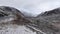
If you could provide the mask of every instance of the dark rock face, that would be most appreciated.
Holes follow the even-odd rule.
[[[0,34],[22,34],[23,31],[23,34],[27,34],[26,33],[30,34],[31,32],[32,31],[27,32],[26,30],[30,30],[26,27],[28,25],[26,24],[31,25],[29,23],[32,23],[31,20],[27,19],[20,11],[15,8],[6,6],[0,6]],[[33,33],[34,33],[34,32],[33,31]]]
[[[0,24],[6,24],[10,23],[17,24],[21,24],[19,25],[30,22],[29,20],[25,18],[23,14],[18,10],[12,7],[4,6],[0,6]]]
[[[44,12],[45,13],[42,13],[36,17],[44,16],[48,16],[58,14],[60,14],[60,8],[56,8],[56,9]]]
[[[34,31],[38,34],[60,34],[60,8],[55,9],[50,11],[47,11],[41,14],[42,15],[38,15],[38,17],[34,18],[28,18],[24,17],[24,15],[18,10],[14,8],[5,6],[0,6],[0,27],[3,23],[3,25],[6,24],[13,24],[20,25],[24,25],[29,28],[33,31]]]
[[[46,33],[47,34],[60,34],[60,8],[59,8],[49,11],[42,13],[44,14],[39,15],[38,19],[37,17],[36,19],[37,23],[36,22],[38,29],[39,29]]]

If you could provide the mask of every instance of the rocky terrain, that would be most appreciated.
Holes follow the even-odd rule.
[[[43,13],[42,13],[36,17],[27,17],[26,15],[26,17],[18,10],[14,8],[5,6],[0,6],[0,34],[60,34],[60,8],[52,9],[54,10],[47,11]]]
[[[38,26],[33,26],[45,33],[42,34],[60,34],[60,8],[55,8],[57,9],[52,9],[54,10],[47,11],[39,15],[34,19],[32,20],[35,20],[34,24]],[[41,34],[39,32],[36,33]]]
[[[6,6],[0,6],[0,34],[35,34],[35,32],[33,32],[25,26],[28,25],[26,24],[32,23],[29,19],[25,18],[23,14],[18,10],[14,8]]]

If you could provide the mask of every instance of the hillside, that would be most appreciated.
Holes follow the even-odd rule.
[[[60,8],[58,8],[48,11],[45,12],[37,16],[38,17],[34,19],[35,21],[35,25],[38,25],[36,26],[37,28],[37,29],[41,30],[41,31],[46,33],[47,34],[60,34]],[[38,34],[39,34],[39,33],[38,32]]]

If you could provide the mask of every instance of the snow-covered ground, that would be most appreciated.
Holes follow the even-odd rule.
[[[2,30],[0,30],[0,33],[1,34],[35,34],[37,33],[30,30],[30,29],[24,26],[12,25],[5,25],[2,27],[0,25],[0,29],[2,28]]]

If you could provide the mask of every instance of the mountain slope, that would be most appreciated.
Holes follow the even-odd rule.
[[[37,18],[33,19],[37,22],[35,24],[37,25],[38,29],[39,29],[46,33],[47,34],[59,34],[60,32],[60,8],[57,8],[50,11],[47,11],[37,16]]]

